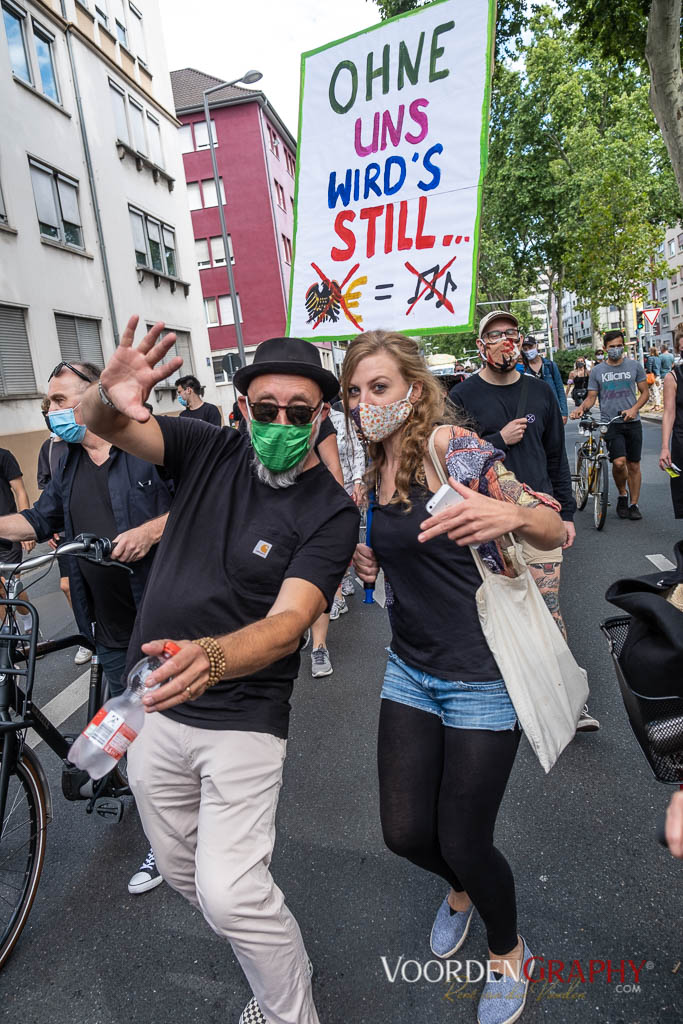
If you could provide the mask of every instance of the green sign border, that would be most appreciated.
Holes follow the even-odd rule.
[[[468,323],[459,325],[405,330],[409,336],[426,336],[469,332],[473,330],[476,301],[479,243],[481,219],[483,183],[488,161],[488,126],[489,122],[496,19],[496,0],[488,0],[488,37],[486,57],[486,73],[482,111],[482,118],[480,142],[480,174],[477,186],[477,203],[474,232],[473,259],[473,282]],[[434,0],[434,2],[395,16],[370,27],[348,35],[301,54],[300,90],[295,187],[294,233],[286,332],[289,336],[291,327],[298,219],[299,183],[299,172],[302,159],[301,142],[306,59],[362,35],[367,35],[391,23],[420,14],[426,10],[450,2],[450,0]],[[317,335],[304,340],[317,341],[333,341],[352,340],[358,332],[351,334]]]

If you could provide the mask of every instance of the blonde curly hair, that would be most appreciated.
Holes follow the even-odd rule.
[[[343,363],[341,375],[342,397],[347,418],[349,417],[349,388],[354,374],[361,360],[384,351],[394,360],[407,385],[419,382],[422,386],[420,395],[414,403],[412,413],[402,427],[401,452],[396,478],[396,491],[390,503],[405,504],[408,511],[411,507],[409,492],[413,482],[426,487],[424,460],[427,451],[429,438],[435,426],[442,424],[465,424],[464,419],[449,400],[441,384],[429,369],[415,341],[399,333],[382,331],[368,331],[356,337],[349,346]],[[368,443],[369,466],[364,481],[370,491],[376,489],[385,459],[383,445],[379,443]]]

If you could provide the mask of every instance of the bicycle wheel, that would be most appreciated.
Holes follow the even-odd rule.
[[[587,473],[588,467],[585,450],[583,446],[576,450],[575,459],[575,469],[574,492],[575,499],[578,511],[584,510],[588,497],[588,482]]]
[[[594,525],[597,530],[601,530],[604,526],[606,519],[608,503],[609,483],[608,465],[606,458],[600,458],[596,470],[596,476],[594,490]]]
[[[35,755],[25,746],[21,756],[10,776],[4,819],[0,824],[0,969],[9,957],[25,925],[35,897],[43,866],[46,842],[46,828],[48,821],[48,804]]]

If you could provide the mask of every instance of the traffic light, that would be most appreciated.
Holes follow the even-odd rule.
[[[637,330],[642,331],[644,328],[644,320],[642,308],[637,311]]]

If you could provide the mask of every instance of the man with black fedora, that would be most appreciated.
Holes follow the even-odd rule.
[[[179,370],[179,357],[160,363],[175,340],[172,333],[162,337],[159,323],[133,348],[137,317],[132,317],[98,384],[86,392],[81,408],[86,426],[122,449],[168,469],[177,484],[175,498],[138,615],[129,650],[129,665],[143,654],[161,654],[163,640],[174,639],[182,648],[149,678],[145,700],[145,728],[129,749],[129,778],[164,880],[200,909],[214,932],[229,940],[255,994],[240,1018],[242,1024],[318,1024],[311,986],[311,968],[297,924],[269,870],[274,841],[274,823],[286,748],[290,696],[298,671],[301,636],[331,603],[357,541],[358,511],[313,451],[318,429],[339,386],[335,376],[323,368],[316,347],[299,339],[271,339],[258,346],[252,363],[235,373],[240,409],[250,427],[251,443],[237,431],[169,417],[151,417],[143,405],[152,387]]]

